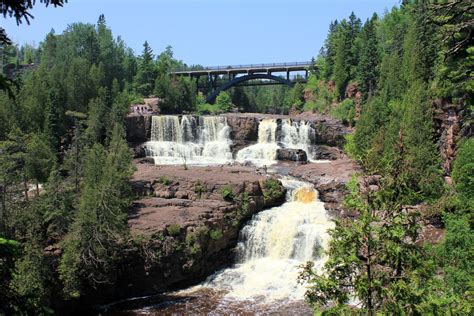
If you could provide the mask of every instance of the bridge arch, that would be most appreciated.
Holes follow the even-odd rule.
[[[207,96],[206,101],[208,103],[213,103],[220,92],[227,90],[234,86],[238,85],[240,83],[251,80],[262,79],[267,79],[279,82],[279,83],[284,84],[292,88],[294,84],[292,81],[279,77],[270,74],[258,73],[255,74],[250,74],[238,77],[236,77],[232,80],[215,89],[212,93]]]

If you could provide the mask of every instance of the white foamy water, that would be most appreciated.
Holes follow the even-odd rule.
[[[203,165],[224,164],[232,161],[232,153],[230,149],[232,142],[229,136],[230,130],[225,117],[213,116],[208,116],[200,117],[199,120],[191,116],[171,116],[152,116],[151,140],[145,144],[147,155],[153,157],[156,164],[180,164]]]
[[[281,181],[288,190],[287,202],[280,206],[257,213],[241,231],[237,248],[237,263],[231,267],[217,272],[201,284],[181,291],[167,293],[165,299],[159,299],[157,303],[132,311],[132,315],[280,315],[312,315],[312,311],[304,302],[305,286],[298,283],[298,275],[301,270],[300,266],[308,261],[314,261],[316,270],[320,271],[326,259],[324,252],[329,241],[327,230],[334,227],[334,223],[329,219],[322,202],[317,201],[317,193],[310,184],[288,178]]]
[[[309,160],[311,160],[311,153],[310,149],[311,141],[311,137],[313,137],[315,132],[308,122],[302,121],[294,121],[290,119],[285,119],[278,123],[276,119],[264,119],[259,123],[258,130],[258,143],[247,147],[240,150],[237,154],[236,160],[240,162],[249,162],[258,166],[276,164],[277,150],[283,148],[301,149],[306,152]],[[280,136],[277,136],[277,132],[279,123],[281,128]]]
[[[206,280],[200,287],[226,291],[225,298],[247,300],[251,298],[260,298],[267,302],[282,300],[288,301],[295,300],[303,300],[305,287],[298,283],[298,275],[301,270],[300,265],[308,261],[314,261],[316,269],[321,269],[326,259],[323,252],[329,240],[327,229],[334,227],[325,210],[322,202],[317,201],[317,193],[311,186],[306,183],[294,180],[283,180],[284,184],[289,190],[288,201],[281,206],[257,213],[241,231],[237,248],[238,256],[237,264],[232,267],[218,272]]]

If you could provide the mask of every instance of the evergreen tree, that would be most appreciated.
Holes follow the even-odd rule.
[[[138,66],[136,75],[134,79],[134,86],[136,91],[141,95],[147,97],[152,93],[156,76],[155,66],[153,62],[153,51],[146,40],[143,46],[144,47]]]
[[[358,64],[357,65],[356,76],[359,83],[359,86],[366,97],[374,94],[376,88],[378,77],[379,56],[378,49],[379,45],[377,40],[376,29],[376,25],[378,18],[376,14],[369,20],[367,20],[360,34],[360,48]]]
[[[133,171],[131,163],[132,156],[124,137],[123,129],[117,125],[113,131],[108,150],[99,144],[95,144],[88,152],[84,173],[84,177],[78,210],[71,228],[63,244],[64,251],[61,260],[59,270],[61,279],[64,283],[64,292],[69,297],[80,297],[84,285],[93,286],[113,279],[115,263],[119,256],[120,248],[119,244],[124,241],[127,233],[126,221],[130,190],[129,178]]]
[[[39,195],[39,184],[46,182],[52,167],[54,165],[56,158],[48,143],[44,139],[44,138],[37,134],[32,134],[28,141],[26,151],[25,168],[26,174],[30,179],[34,179],[36,183],[37,191],[37,195]]]

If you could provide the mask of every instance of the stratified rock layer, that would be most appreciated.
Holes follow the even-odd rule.
[[[197,283],[215,271],[233,263],[233,249],[236,245],[240,229],[244,222],[257,212],[266,208],[282,204],[285,200],[286,191],[278,180],[265,175],[258,175],[253,168],[236,166],[213,167],[156,166],[136,160],[137,169],[132,180],[132,185],[137,198],[134,202],[128,221],[135,245],[129,250],[122,260],[122,268],[113,289],[103,290],[115,299],[151,294]]]

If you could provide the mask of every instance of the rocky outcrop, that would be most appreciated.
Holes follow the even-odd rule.
[[[125,122],[126,128],[127,140],[132,143],[138,144],[139,143],[145,142],[150,139],[151,133],[151,115],[128,115]]]
[[[129,216],[128,222],[134,241],[122,259],[121,268],[113,289],[106,289],[102,293],[109,293],[113,299],[151,294],[197,283],[215,271],[233,263],[233,249],[236,245],[240,229],[244,222],[257,212],[265,208],[283,204],[286,192],[279,180],[257,174],[254,168],[238,167],[191,167],[187,170],[180,166],[159,166],[137,163],[137,170],[132,180],[133,189],[137,197]]]
[[[346,88],[345,93],[345,97],[353,100],[355,109],[355,117],[356,121],[360,116],[361,110],[362,97],[362,93],[361,93],[357,83],[349,83]]]
[[[313,144],[320,145],[324,145],[342,147],[345,141],[345,136],[351,132],[351,129],[345,126],[339,121],[324,115],[310,112],[303,112],[291,116],[287,115],[277,115],[253,113],[236,113],[226,114],[228,124],[231,128],[231,136],[234,143],[234,151],[255,143],[258,139],[258,125],[261,120],[266,119],[275,119],[279,121],[287,119],[291,119],[295,121],[305,121],[310,123],[311,127],[315,130],[315,134],[313,135],[311,140]]]
[[[314,146],[313,151],[312,149],[313,158],[317,160],[335,160],[339,159],[344,158],[344,154],[342,150],[340,148],[327,146],[325,145],[316,145],[318,146]]]
[[[233,115],[227,115],[227,122],[230,127],[231,131],[230,135],[233,142],[233,151],[237,151],[251,144],[256,142],[258,139],[258,125],[259,121],[257,117],[253,116],[247,116],[235,114]]]
[[[442,166],[447,179],[449,183],[452,165],[455,157],[456,145],[461,129],[461,124],[462,106],[450,103],[449,103],[442,99],[439,99],[434,101],[434,109],[435,107],[434,116],[435,124],[437,132],[438,144],[442,161]]]
[[[307,155],[305,151],[301,149],[283,148],[279,149],[277,149],[276,159],[280,161],[292,161],[296,162],[307,163],[308,161]]]

